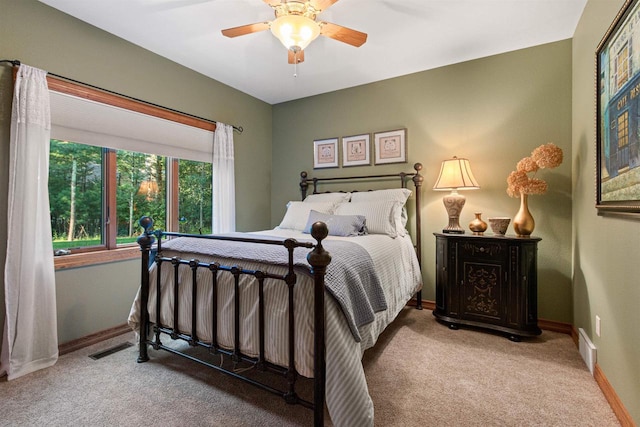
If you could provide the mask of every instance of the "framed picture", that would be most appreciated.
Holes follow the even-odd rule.
[[[325,168],[338,167],[338,138],[329,138],[331,139],[315,140],[314,143],[314,169]]]
[[[627,0],[597,48],[596,55],[596,104],[597,108],[596,127],[596,205],[599,214],[615,213],[634,214],[640,213],[640,57],[637,52],[640,45],[640,0]]]
[[[342,140],[343,167],[365,165],[370,165],[370,138],[369,134],[364,134],[355,136],[343,137]]]
[[[375,164],[399,163],[406,162],[406,129],[398,129],[400,130],[387,131],[374,134],[375,158]]]

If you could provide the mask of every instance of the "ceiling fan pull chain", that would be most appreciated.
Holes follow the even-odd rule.
[[[297,78],[297,74],[298,58],[298,51],[294,51],[294,78]]]

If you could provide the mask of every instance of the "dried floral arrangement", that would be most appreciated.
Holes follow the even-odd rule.
[[[530,157],[526,157],[520,160],[517,165],[516,170],[511,172],[507,179],[508,186],[507,193],[510,197],[520,197],[521,194],[544,194],[547,190],[547,181],[534,177],[539,169],[554,168],[560,165],[563,160],[563,151],[553,143],[547,143],[540,146],[533,150]],[[533,176],[528,175],[532,172]]]

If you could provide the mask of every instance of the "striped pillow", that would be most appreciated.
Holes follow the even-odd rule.
[[[356,192],[352,193],[351,198],[351,202],[379,201],[381,200],[388,201],[397,201],[404,204],[412,193],[411,190],[404,188],[395,188],[393,189],[388,189],[368,191]]]
[[[406,208],[404,205],[411,194],[411,190],[404,188],[396,188],[394,189],[390,189],[356,192],[352,193],[351,198],[351,202],[387,201],[393,201],[400,202],[403,207],[395,212],[396,233],[401,236],[406,236],[406,226],[408,219]]]
[[[369,234],[386,234],[393,238],[398,237],[398,232],[396,228],[396,213],[402,209],[402,203],[397,201],[368,201],[366,202],[352,202],[339,204],[336,209],[335,213],[339,215],[363,215],[366,219],[366,229]]]
[[[351,192],[329,192],[327,193],[319,193],[307,195],[303,202],[307,203],[312,202],[334,202],[336,203],[349,202],[351,196]]]
[[[318,221],[324,222],[327,226],[330,235],[347,237],[365,234],[365,217],[361,215],[331,215],[311,210],[305,229],[302,231],[305,233],[310,233],[313,224]]]

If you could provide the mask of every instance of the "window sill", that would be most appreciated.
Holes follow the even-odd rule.
[[[55,271],[59,270],[82,267],[119,261],[134,259],[140,257],[140,249],[137,245],[133,246],[111,250],[105,250],[58,256],[54,257],[54,261]]]

